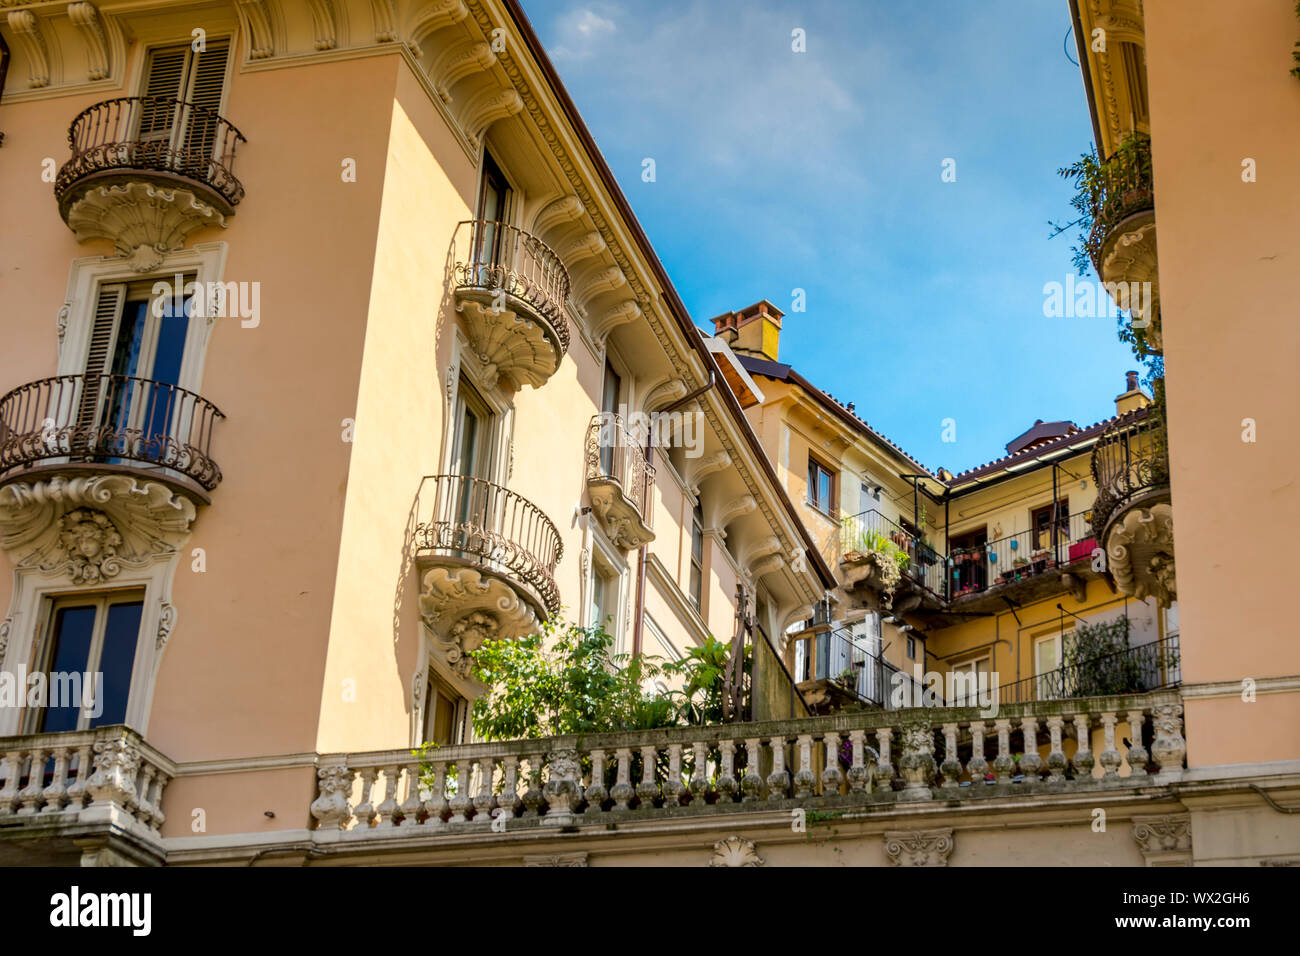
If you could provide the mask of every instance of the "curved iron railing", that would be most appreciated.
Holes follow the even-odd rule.
[[[558,255],[539,239],[510,224],[495,221],[469,220],[458,224],[455,247],[468,253],[466,260],[458,260],[453,268],[456,288],[479,290],[491,294],[502,292],[525,302],[546,320],[560,345],[561,354],[569,349],[570,337],[565,311],[570,289],[569,275]]]
[[[1165,421],[1157,406],[1151,406],[1141,412],[1132,412],[1122,417],[1106,429],[1094,447],[1092,458],[1092,469],[1097,495],[1092,511],[1092,526],[1099,542],[1111,517],[1130,501],[1169,484],[1169,470]]]
[[[425,477],[418,496],[414,546],[417,551],[434,551],[472,560],[507,578],[515,578],[533,589],[551,615],[560,609],[559,591],[554,581],[554,571],[564,548],[554,524],[537,506],[511,490],[484,479],[458,475],[438,475]]]
[[[648,525],[651,520],[648,505],[655,474],[654,466],[646,460],[644,441],[635,434],[617,414],[602,413],[593,417],[588,428],[585,445],[586,477],[588,481],[606,479],[617,482],[626,498],[636,509],[642,520]]]
[[[135,462],[171,469],[212,491],[222,479],[221,471],[211,456],[212,426],[225,415],[217,407],[199,395],[167,383],[122,375],[62,375],[19,386],[0,398],[0,479],[18,470],[44,464],[71,462]]]
[[[242,133],[214,110],[172,96],[117,97],[88,107],[73,119],[67,136],[72,155],[56,174],[55,195],[61,200],[78,180],[93,173],[115,170],[150,170],[182,176],[208,186],[233,207],[243,198],[244,188],[232,171],[238,144],[246,141]]]
[[[1150,140],[1144,135],[1136,135],[1127,141],[1106,160],[1099,164],[1099,174],[1083,187],[1088,193],[1087,201],[1092,225],[1084,243],[1098,275],[1102,275],[1101,254],[1107,240],[1116,225],[1126,218],[1140,211],[1154,208],[1153,179]]]

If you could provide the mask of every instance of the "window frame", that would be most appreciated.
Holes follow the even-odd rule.
[[[706,556],[706,546],[702,503],[698,498],[692,508],[688,560],[688,577],[687,598],[698,613],[703,617],[704,607]],[[699,555],[695,554],[697,541],[699,546]]]
[[[838,472],[810,452],[808,462],[807,490],[806,503],[816,511],[833,519],[837,517],[839,507],[836,505],[839,480]],[[828,480],[827,496],[829,500],[824,504],[819,500],[820,478],[824,474]]]

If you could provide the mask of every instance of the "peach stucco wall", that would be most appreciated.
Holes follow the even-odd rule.
[[[1245,0],[1229,12],[1214,0],[1149,0],[1145,5],[1162,309],[1166,352],[1172,478],[1185,678],[1189,683],[1300,674],[1300,651],[1285,603],[1293,594],[1294,540],[1300,508],[1295,436],[1300,430],[1300,382],[1295,367],[1300,350],[1300,241],[1295,228],[1300,219],[1300,82],[1288,74],[1297,27],[1292,3]],[[1188,703],[1189,764],[1221,764],[1239,759],[1246,711],[1195,700]],[[1268,759],[1300,759],[1300,736],[1266,732],[1263,706],[1256,704],[1254,733],[1269,736]],[[1242,182],[1243,159],[1256,162],[1257,182]],[[1256,421],[1257,442],[1242,442],[1243,420]],[[1266,708],[1276,717],[1295,709],[1279,702]],[[1201,718],[1201,708],[1210,709],[1222,722]]]

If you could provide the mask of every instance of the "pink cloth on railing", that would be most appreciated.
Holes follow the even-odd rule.
[[[1071,563],[1090,557],[1097,545],[1095,537],[1089,537],[1070,546],[1067,560]]]

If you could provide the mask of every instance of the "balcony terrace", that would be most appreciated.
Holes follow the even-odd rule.
[[[586,482],[592,507],[610,538],[618,546],[630,551],[654,540],[652,525],[652,492],[655,470],[646,457],[645,438],[632,432],[619,416],[608,414],[594,416],[587,430],[585,449]]]
[[[159,265],[164,251],[180,249],[189,233],[206,225],[224,225],[244,196],[244,187],[234,174],[235,151],[245,138],[229,121],[211,109],[173,96],[118,97],[90,106],[74,117],[67,135],[72,157],[57,172],[54,189],[61,216],[80,241],[107,237],[141,272]]]
[[[462,325],[481,363],[515,388],[527,384],[540,388],[556,371],[571,342],[566,313],[570,290],[570,276],[559,256],[540,239],[512,225],[496,221],[470,220],[458,224],[454,242],[453,288]]]

